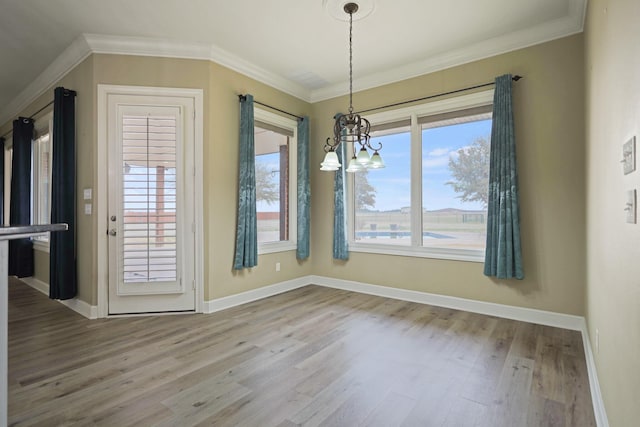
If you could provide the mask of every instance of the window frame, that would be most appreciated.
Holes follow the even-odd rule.
[[[51,195],[53,144],[53,111],[51,111],[35,121],[34,126],[34,137],[32,141],[32,154],[31,158],[32,164],[31,201],[32,199],[31,214],[32,224],[34,219],[40,216],[38,214],[40,207],[39,198],[39,194],[36,194],[36,183],[40,178],[39,168],[37,168],[40,152],[35,145],[36,141],[42,136],[49,133],[49,186],[49,205],[51,208]],[[49,253],[50,236],[50,232],[43,235],[32,237],[34,249]],[[51,213],[49,210],[49,223],[51,222],[50,217]]]
[[[289,198],[288,239],[284,241],[264,242],[258,244],[258,255],[272,253],[289,251],[297,249],[297,146],[298,133],[297,130],[297,121],[271,112],[256,106],[254,109],[254,120],[275,126],[289,131],[293,133],[289,140],[289,160],[288,164],[289,168],[288,193]]]
[[[411,220],[411,245],[398,245],[379,243],[370,243],[355,239],[355,196],[354,192],[355,174],[348,174],[347,189],[348,241],[350,251],[356,252],[415,257],[483,263],[485,259],[485,250],[432,248],[422,246],[422,211],[423,207],[422,192],[422,125],[418,122],[420,117],[465,110],[471,108],[492,105],[494,89],[469,94],[397,109],[389,110],[374,114],[367,117],[373,127],[388,124],[410,120],[411,154],[410,164],[411,170]],[[348,155],[351,156],[352,147],[348,147]],[[384,159],[384,146],[381,152]]]

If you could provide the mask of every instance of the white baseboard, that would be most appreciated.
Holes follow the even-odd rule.
[[[567,329],[581,331],[584,321],[583,317],[547,311],[507,305],[480,301],[462,298],[422,292],[388,287],[338,279],[320,276],[311,276],[311,283],[323,286],[346,290],[401,300],[408,301],[488,315]]]
[[[290,280],[233,295],[204,302],[203,313],[208,314],[254,301],[272,296],[312,284],[309,280],[310,276],[303,277]]]
[[[18,279],[33,288],[44,294],[48,296],[49,294],[49,286],[48,284],[33,277],[26,277]]]
[[[586,321],[583,321],[583,326],[581,330],[588,373],[594,413],[598,427],[609,427],[608,420],[600,387],[595,362],[594,356],[591,345]]]
[[[66,300],[55,300],[76,312],[89,319],[97,319],[97,306],[93,306],[77,298]],[[48,284],[33,277],[20,278],[21,281],[33,288],[48,296],[49,294],[49,284]]]

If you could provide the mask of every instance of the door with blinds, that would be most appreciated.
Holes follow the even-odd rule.
[[[193,188],[193,99],[145,97],[136,96],[112,106],[109,116],[109,207],[108,211],[109,271],[109,314],[169,312],[195,310]]]

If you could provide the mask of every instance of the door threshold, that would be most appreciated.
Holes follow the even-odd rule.
[[[111,313],[107,315],[108,318],[129,317],[157,316],[178,315],[197,314],[196,310],[186,310],[182,311],[156,312],[131,313]]]

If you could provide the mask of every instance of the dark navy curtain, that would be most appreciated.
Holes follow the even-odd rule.
[[[496,78],[493,108],[493,120],[491,136],[488,212],[486,249],[484,271],[485,275],[503,279],[513,278],[524,279],[523,264],[521,250],[516,155],[513,109],[512,102],[512,77],[510,73]]]
[[[76,92],[59,86],[54,93],[53,141],[52,148],[51,217],[51,223],[68,223],[68,231],[51,233],[50,240],[50,298],[63,300],[75,297],[77,293],[77,282],[76,267],[77,263],[76,244],[76,220],[75,191],[76,187],[75,178],[76,171],[75,126],[75,102]]]
[[[32,143],[34,132],[34,124],[32,119],[21,117],[13,121],[13,150],[10,203],[10,225],[29,225],[31,221],[31,183]],[[9,240],[9,274],[21,277],[33,276],[33,246],[30,238]]]
[[[235,255],[233,269],[239,270],[256,266],[258,261],[257,246],[257,227],[255,161],[254,118],[254,101],[252,95],[246,95],[240,98],[240,124],[238,206]]]

